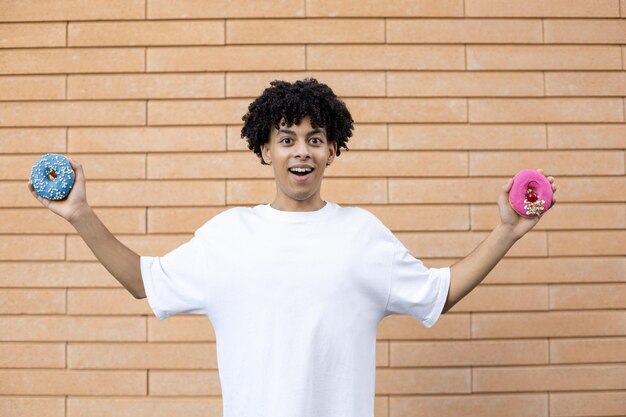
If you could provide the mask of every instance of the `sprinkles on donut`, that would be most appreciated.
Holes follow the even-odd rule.
[[[43,198],[51,200],[61,200],[67,197],[71,190],[75,179],[75,173],[66,157],[59,154],[53,154],[47,153],[38,159],[32,168],[31,177],[31,182],[36,193]]]

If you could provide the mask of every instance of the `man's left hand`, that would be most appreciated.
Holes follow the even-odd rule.
[[[513,210],[508,201],[508,195],[513,183],[513,177],[502,187],[498,200],[501,220],[501,225],[507,229],[514,237],[515,239],[519,239],[532,229],[539,221],[541,216],[530,218],[523,217]],[[555,194],[557,188],[554,182],[556,180],[551,176],[547,176],[548,181],[552,184],[552,189]],[[536,171],[545,176],[542,169],[540,168]],[[551,206],[555,204],[556,200],[553,195]]]

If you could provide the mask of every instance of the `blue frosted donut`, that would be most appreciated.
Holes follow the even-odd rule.
[[[39,158],[32,168],[31,177],[31,182],[36,193],[42,197],[51,200],[62,200],[68,195],[73,185],[75,178],[75,174],[69,162],[65,156],[57,154],[46,154]]]

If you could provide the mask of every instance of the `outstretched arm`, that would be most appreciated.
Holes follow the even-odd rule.
[[[136,298],[146,298],[140,267],[140,256],[124,245],[109,231],[96,215],[88,204],[86,197],[86,181],[82,165],[68,157],[69,162],[76,174],[75,183],[72,190],[66,199],[57,201],[45,199],[35,193],[33,185],[28,180],[28,188],[31,193],[42,205],[71,223],[104,267]]]
[[[539,217],[531,218],[526,218],[516,213],[507,202],[509,192],[513,183],[512,178],[502,187],[498,200],[498,204],[500,209],[501,223],[490,233],[486,239],[467,256],[450,267],[450,286],[448,296],[442,312],[447,312],[459,301],[475,288],[504,256],[513,245],[517,241],[535,226],[539,222]],[[552,190],[557,191],[553,176],[546,177],[552,185]],[[543,169],[536,170],[543,175]],[[554,197],[552,203],[557,202]]]

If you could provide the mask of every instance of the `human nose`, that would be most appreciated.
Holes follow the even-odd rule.
[[[297,158],[310,158],[310,151],[309,147],[306,142],[306,140],[302,141],[297,141],[295,148],[294,146],[295,151],[295,155],[293,155]]]

